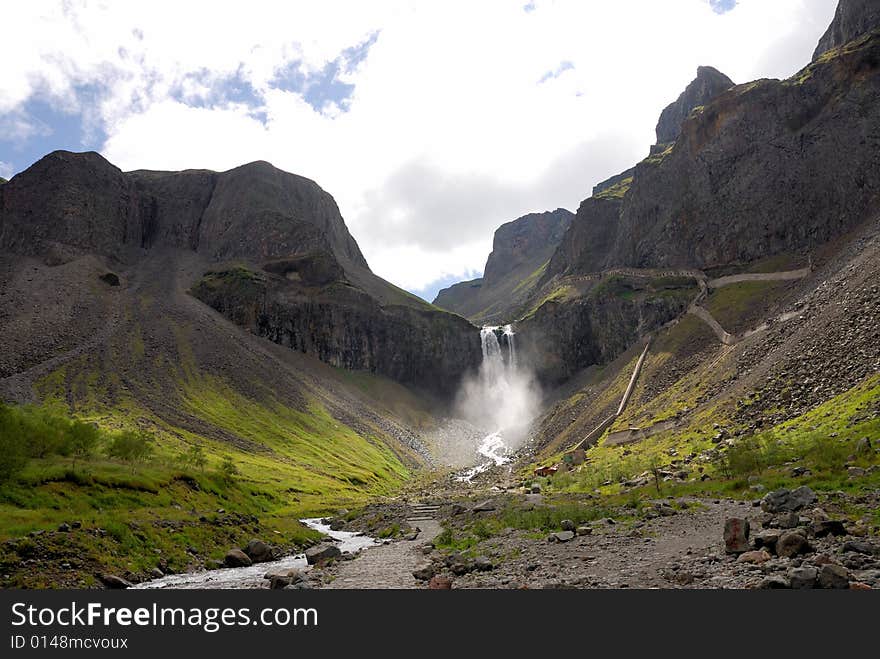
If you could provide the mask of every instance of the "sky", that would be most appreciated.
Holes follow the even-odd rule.
[[[31,0],[4,5],[0,42],[0,174],[7,179],[54,149],[96,150],[124,170],[207,168],[222,171],[256,159],[313,179],[333,196],[374,272],[430,301],[441,286],[481,275],[497,226],[528,213],[564,207],[574,211],[595,184],[646,157],[660,111],[678,96],[702,64],[714,66],[737,82],[790,76],[809,62],[813,49],[833,16],[837,0],[480,0],[356,0],[213,2],[187,1],[105,2]]]

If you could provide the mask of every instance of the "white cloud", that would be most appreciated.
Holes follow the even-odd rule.
[[[12,164],[0,161],[0,178],[8,179],[12,177],[13,172],[13,168]]]
[[[316,180],[334,196],[375,272],[407,288],[418,288],[444,275],[469,274],[483,267],[495,227],[524,213],[563,206],[574,209],[597,181],[623,169],[646,155],[660,110],[691,81],[699,64],[714,65],[736,81],[789,75],[808,62],[816,41],[832,17],[837,0],[741,0],[733,10],[719,16],[704,0],[585,2],[534,2],[530,12],[517,2],[341,1],[305,3],[251,3],[179,2],[93,4],[73,3],[18,3],[5,8],[0,58],[17,65],[0,68],[0,113],[10,112],[36,91],[74,104],[76,85],[97,84],[107,87],[98,114],[108,137],[102,153],[124,169],[206,167],[222,170],[258,158]],[[316,71],[379,31],[366,59],[342,79],[355,86],[349,111],[316,112],[298,93],[270,88],[273,77],[294,62],[305,72]],[[262,96],[265,124],[247,106],[221,102],[200,109],[183,103],[208,97],[212,84],[237,74]],[[565,63],[564,75],[539,80]]]

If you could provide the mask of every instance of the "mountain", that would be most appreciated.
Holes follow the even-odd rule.
[[[825,52],[788,80],[760,80],[728,88],[721,77],[713,95],[684,113],[675,139],[584,200],[526,306],[530,309],[516,324],[518,356],[531,362],[555,401],[538,425],[537,440],[548,456],[585,440],[596,447],[591,470],[621,459],[608,438],[632,437],[640,452],[662,444],[695,455],[726,439],[784,431],[783,424],[808,433],[821,409],[851,410],[823,427],[846,438],[872,432],[875,416],[851,411],[876,408],[880,350],[876,329],[865,319],[876,317],[879,302],[871,282],[880,276],[880,141],[880,24],[871,5],[843,1],[819,48]],[[627,407],[617,415],[619,403],[646,343],[650,345]],[[674,134],[673,125],[658,132],[658,141]]]
[[[333,199],[311,180],[283,172],[262,161],[221,173],[202,170],[123,173],[96,153],[54,152],[3,186],[0,226],[0,249],[21,255],[42,257],[47,264],[60,265],[87,254],[136,268],[145,257],[190,261],[197,257],[203,265],[203,273],[188,283],[196,296],[263,336],[341,367],[378,373],[405,383],[422,385],[440,396],[451,395],[463,373],[479,364],[478,338],[472,327],[459,317],[438,310],[373,275],[345,224]]]
[[[876,28],[880,23],[880,5],[874,0],[840,0],[831,24],[820,39],[813,55],[814,61],[826,53],[842,46],[862,35]]]
[[[493,250],[488,258],[482,278],[459,283],[440,291],[433,303],[437,306],[455,312],[480,324],[507,322],[514,319],[540,277],[549,259],[571,222],[574,214],[561,208],[554,211],[529,214],[503,225],[496,230],[493,241]]]

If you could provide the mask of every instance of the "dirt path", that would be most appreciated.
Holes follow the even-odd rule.
[[[322,587],[328,589],[408,589],[424,587],[423,583],[416,580],[411,573],[425,560],[424,547],[442,531],[438,518],[438,505],[415,505],[407,519],[411,526],[421,529],[415,540],[402,540],[364,549],[354,560],[336,564],[327,571],[332,580]]]

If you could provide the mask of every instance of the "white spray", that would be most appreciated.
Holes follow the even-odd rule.
[[[501,327],[483,327],[481,331],[482,361],[478,375],[464,382],[457,398],[457,408],[461,416],[487,433],[476,447],[476,453],[482,458],[481,463],[463,473],[460,479],[467,480],[495,465],[502,465],[509,461],[511,453],[526,439],[529,424],[536,414],[540,398],[531,374],[518,363],[515,342],[515,333],[511,324]],[[507,346],[506,356],[499,340],[499,334],[505,338]]]

